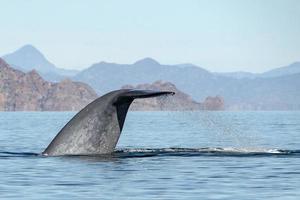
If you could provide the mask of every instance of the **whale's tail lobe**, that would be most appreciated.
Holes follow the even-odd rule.
[[[70,120],[57,135],[42,154],[46,155],[50,155],[54,156],[59,155],[80,155],[103,154],[112,153],[117,143],[123,127],[128,109],[133,100],[139,98],[147,98],[165,95],[173,95],[175,92],[164,91],[142,90],[135,90],[123,89],[114,91],[100,97],[85,107]]]
[[[114,104],[115,104],[117,110],[117,114],[120,130],[121,132],[123,127],[123,126],[126,116],[129,106],[130,106],[134,99],[144,98],[148,98],[165,95],[172,95],[176,94],[174,92],[164,91],[143,90],[142,90],[131,90],[124,94],[119,96],[117,100]]]

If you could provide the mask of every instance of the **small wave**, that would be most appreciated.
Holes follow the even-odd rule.
[[[14,152],[4,151],[0,151],[0,158],[18,157],[28,157],[37,156],[41,154],[29,152]]]
[[[257,156],[290,155],[300,155],[300,150],[292,150],[272,149],[250,148],[237,148],[231,147],[225,148],[213,147],[209,147],[205,148],[143,148],[129,149],[123,148],[125,149],[119,149],[115,151],[116,156],[134,157],[153,156],[209,156]]]

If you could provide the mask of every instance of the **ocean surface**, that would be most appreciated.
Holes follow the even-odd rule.
[[[244,199],[275,199],[300,200],[300,112],[129,112],[115,153],[108,156],[76,156],[46,157],[39,155],[62,127],[76,113],[70,112],[0,112],[0,199],[131,199],[145,200],[154,199]]]

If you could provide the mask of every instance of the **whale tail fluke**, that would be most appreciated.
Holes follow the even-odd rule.
[[[134,99],[143,98],[148,98],[165,95],[174,95],[174,92],[166,91],[140,90],[120,89],[109,93],[100,97],[88,105],[79,112],[65,125],[48,146],[43,153],[45,155],[50,155],[54,156],[61,155],[81,155],[102,154],[112,153],[119,139],[126,118],[127,112]]]

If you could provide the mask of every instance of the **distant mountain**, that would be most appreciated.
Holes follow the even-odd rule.
[[[140,60],[131,65],[125,64],[121,64],[102,62],[93,65],[87,69],[80,72],[73,79],[85,82],[92,86],[99,94],[107,92],[114,89],[120,89],[123,85],[130,84],[135,85],[143,83],[150,83],[154,82],[158,80],[163,80],[171,82],[176,84],[176,86],[191,94],[191,92],[198,88],[197,85],[202,83],[207,79],[211,79],[214,75],[207,71],[201,68],[190,65],[186,66],[182,66],[162,65],[153,59],[149,58],[144,59]],[[198,82],[194,82],[194,80],[199,80]],[[203,97],[209,96],[204,94]],[[199,95],[195,96],[199,99]]]
[[[136,61],[133,65],[137,66],[150,67],[156,66],[160,66],[160,63],[155,60],[151,58],[147,57],[148,58],[145,58],[141,60]]]
[[[23,70],[28,71],[34,69],[38,71],[45,72],[49,72],[54,71],[56,67],[45,58],[43,54],[34,47],[31,45],[26,45],[12,53],[7,55],[3,56],[3,58],[6,62],[10,64],[18,67]]]
[[[279,77],[281,76],[295,74],[300,73],[300,62],[296,62],[291,64],[290,65],[278,68],[265,72],[260,75],[260,77]]]
[[[75,82],[68,80],[64,80],[58,83],[53,83],[45,81],[35,70],[33,70],[27,73],[14,69],[10,66],[2,59],[0,57],[0,111],[64,111],[79,110],[89,103],[97,97],[96,93],[87,85],[83,83]]]
[[[225,101],[230,103],[227,104],[227,108],[231,110],[296,110],[300,110],[300,73],[296,74],[270,78],[241,79],[236,81],[230,82],[232,83],[227,85],[221,86],[220,84],[216,90],[221,87],[222,91],[219,90],[219,94],[224,97]]]
[[[229,78],[242,79],[249,78],[251,79],[259,77],[259,74],[248,72],[239,71],[237,72],[220,72],[222,73],[215,72],[214,74],[218,76],[231,77]]]
[[[255,73],[239,71],[240,72],[229,72],[213,73],[216,75],[224,76],[238,79],[249,78],[251,79],[256,78],[263,78],[278,77],[282,76],[295,74],[300,73],[300,62],[296,62],[289,65],[273,69],[274,70],[270,70],[263,73]]]
[[[42,53],[33,46],[31,45],[26,45],[12,53],[5,55],[2,57],[4,60],[15,68],[20,70],[24,72],[27,72],[32,70],[36,70],[41,74],[44,79],[51,81],[58,81],[63,79],[66,77],[74,76],[78,71],[74,70],[69,70],[58,68],[53,64],[49,61],[46,58]]]
[[[78,73],[73,80],[78,80],[89,84],[100,94],[116,89],[120,88],[124,85],[129,84],[135,85],[145,83],[151,83],[157,80],[162,80],[174,83],[178,89],[190,95],[197,101],[203,102],[206,97],[219,95],[223,97],[225,101],[225,108],[233,110],[287,110],[300,109],[300,74],[285,75],[278,77],[270,77],[266,78],[258,76],[250,77],[243,77],[239,78],[218,74],[212,73],[202,68],[190,64],[178,65],[163,65],[156,61],[150,58],[146,58],[131,64],[121,64],[101,62],[93,65],[89,68]]]

